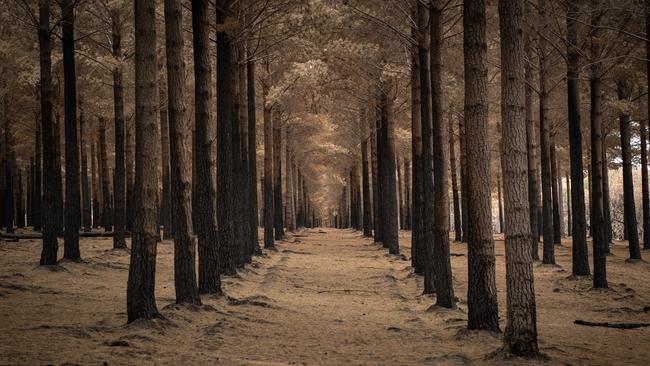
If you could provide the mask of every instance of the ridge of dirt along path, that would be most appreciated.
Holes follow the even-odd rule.
[[[566,364],[644,364],[650,355],[647,345],[650,340],[650,329],[624,330],[586,327],[573,324],[575,318],[602,321],[650,322],[648,263],[624,263],[626,247],[617,247],[608,263],[612,290],[590,291],[590,279],[570,279],[570,247],[564,246],[556,249],[560,267],[535,265],[540,347],[548,358],[536,360],[485,358],[501,346],[501,334],[466,331],[466,297],[467,261],[464,244],[452,244],[452,261],[458,310],[447,310],[431,307],[436,298],[422,296],[421,278],[412,274],[407,256],[388,256],[387,251],[353,231],[326,229],[306,230],[276,244],[277,251],[268,251],[236,276],[223,278],[225,297],[217,298],[204,297],[201,310],[174,305],[172,244],[168,242],[159,245],[156,291],[159,308],[167,320],[126,324],[125,289],[128,270],[129,253],[111,250],[111,238],[82,239],[83,263],[63,262],[60,270],[54,271],[35,267],[40,249],[40,241],[0,243],[0,365],[65,365],[181,364],[258,365],[385,365],[509,363]],[[502,242],[497,241],[497,281],[501,318],[505,319],[505,273]],[[401,249],[406,255],[410,252],[408,235],[402,232]]]

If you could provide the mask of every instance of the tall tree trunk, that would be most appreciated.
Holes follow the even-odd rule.
[[[592,174],[591,205],[590,217],[593,242],[593,264],[594,268],[593,283],[594,288],[608,288],[606,273],[606,251],[607,246],[603,207],[602,148],[603,144],[602,133],[601,88],[601,67],[599,61],[601,54],[601,48],[599,41],[595,39],[596,34],[591,33],[590,46],[591,50],[590,95],[591,111],[590,115],[591,133],[591,170]],[[601,15],[600,10],[600,0],[591,0],[591,24],[597,27]]]
[[[448,121],[450,161],[451,180],[452,188],[453,208],[455,241],[459,243],[462,239],[462,224],[459,192],[458,189],[458,184],[456,160],[455,138],[453,126],[453,108],[450,104],[448,113],[449,113]]]
[[[435,218],[435,206],[434,197],[432,135],[431,114],[432,108],[431,87],[431,63],[430,59],[431,45],[431,17],[428,5],[418,2],[418,25],[420,30],[419,49],[418,47],[420,74],[420,97],[421,109],[420,113],[422,149],[421,171],[422,185],[421,222],[420,247],[422,255],[422,263],[424,271],[424,294],[430,294],[435,293],[435,256],[434,252]],[[442,107],[438,105],[436,109]]]
[[[14,233],[14,228],[15,214],[14,209],[15,203],[14,192],[13,171],[16,165],[15,160],[13,132],[13,127],[9,114],[10,98],[9,94],[5,93],[2,100],[3,108],[4,145],[4,154],[3,161],[5,177],[4,182],[3,211],[3,216],[4,220],[3,225],[5,228],[6,233]]]
[[[624,218],[624,223],[627,230],[629,246],[630,259],[641,259],[641,255],[638,235],[633,182],[632,165],[632,155],[630,142],[631,136],[631,118],[627,113],[621,112],[619,116],[621,143],[621,149],[623,173]],[[624,100],[628,99],[631,93],[631,87],[628,81],[620,79],[616,81],[618,98],[620,100]]]
[[[32,221],[31,221],[34,231],[42,231],[43,213],[42,188],[42,132],[41,134],[42,127],[37,123],[35,130],[34,151],[34,168],[32,178],[32,191],[30,208]],[[51,117],[51,111],[50,113],[50,119]]]
[[[501,177],[499,173],[497,176],[497,197],[499,220],[499,229],[501,233],[504,233],[504,229],[503,208],[502,204],[501,185]]]
[[[547,60],[546,37],[549,25],[546,13],[546,0],[539,0],[539,15],[543,34],[538,41],[539,69],[539,101],[540,145],[541,174],[542,196],[542,217],[543,239],[543,257],[542,262],[545,264],[555,264],[554,245],[553,241],[554,235],[552,181],[552,161],[551,152],[550,129],[548,117],[549,113],[548,101],[547,70]]]
[[[80,98],[79,103],[80,114],[79,117],[79,139],[81,163],[81,185],[82,219],[83,230],[88,232],[91,231],[91,212],[90,195],[88,174],[87,153],[85,123],[83,104]]]
[[[467,149],[466,138],[465,117],[461,116],[459,119],[459,139],[460,161],[460,185],[461,197],[462,237],[461,241],[467,243],[468,241],[469,221],[469,215],[468,211],[469,209],[467,179]]]
[[[396,159],[397,179],[398,206],[399,228],[405,231],[404,222],[405,222],[404,215],[404,199],[403,186],[404,186],[403,182],[403,178],[400,159],[398,155]]]
[[[217,221],[215,207],[216,202],[215,181],[216,177],[212,173],[212,159],[214,147],[214,140],[210,134],[211,130],[209,126],[211,122],[210,111],[212,80],[210,53],[210,23],[209,0],[192,0],[192,17],[194,66],[195,134],[195,148],[194,157],[196,165],[196,176],[194,201],[197,205],[192,208],[197,214],[192,216],[197,219],[193,226],[197,228],[198,244],[198,253],[199,293],[204,294],[221,294],[219,240],[217,229]]]
[[[561,217],[560,213],[561,197],[559,192],[560,190],[560,184],[557,153],[555,143],[555,136],[552,136],[550,146],[551,172],[552,199],[553,207],[553,211],[552,215],[553,221],[553,243],[557,245],[561,244]]]
[[[524,3],[517,0],[500,0],[499,7],[502,77],[501,88],[502,110],[502,139],[501,160],[504,189],[506,266],[507,298],[507,322],[504,337],[505,349],[513,354],[531,356],[538,354],[536,319],[536,307],[532,258],[529,246],[530,242],[530,225],[527,189],[526,119],[525,112],[525,89],[523,11]]]
[[[251,253],[257,255],[261,254],[261,250],[259,246],[258,229],[259,224],[258,213],[257,180],[257,153],[256,114],[255,73],[255,63],[249,59],[247,66],[247,93],[248,145],[249,183],[249,216],[251,232]]]
[[[98,195],[100,190],[99,186],[98,171],[98,165],[97,161],[98,159],[96,151],[97,135],[93,129],[91,141],[91,181],[93,202],[92,203],[92,225],[94,229],[100,226],[100,212],[99,197]]]
[[[574,276],[582,276],[590,274],[586,236],[584,179],[583,172],[582,137],[580,117],[580,99],[579,76],[580,69],[577,31],[579,12],[577,3],[568,1],[566,18],[567,32],[567,77],[569,144],[570,164],[572,185],[571,189],[572,205],[572,272]]]
[[[77,130],[77,101],[75,59],[74,18],[74,7],[76,3],[72,0],[62,0],[61,5],[62,21],[61,19],[63,55],[65,110],[65,159],[66,163],[65,198],[65,225],[64,258],[76,261],[80,261],[79,234],[81,213],[80,204],[79,157]]]
[[[171,219],[172,219],[171,194],[170,171],[170,126],[169,117],[170,111],[168,92],[166,95],[165,83],[161,81],[160,90],[160,97],[162,106],[160,114],[160,145],[162,188],[160,199],[160,221],[163,227],[163,238],[165,240],[174,238],[173,229]],[[168,101],[164,101],[166,96]],[[167,85],[169,84],[169,80],[167,80]]]
[[[126,171],[125,175],[126,187],[126,225],[126,229],[132,231],[133,227],[134,197],[135,165],[134,124],[129,120],[125,122],[125,167]]]
[[[17,228],[25,228],[25,215],[24,194],[22,174],[22,170],[18,169],[16,184],[17,185],[16,194],[16,224]]]
[[[232,41],[232,35],[233,29],[224,29],[223,24],[234,24],[236,20],[233,15],[231,7],[231,0],[220,0],[216,2],[217,46],[216,72],[217,76],[217,119],[217,219],[220,249],[220,255],[221,273],[231,275],[236,273],[234,257],[235,253],[235,243],[233,221],[235,200],[233,182],[234,169],[233,142],[233,133],[234,119],[237,113],[234,89],[237,75],[233,67],[235,58],[235,45]]]
[[[182,7],[181,0],[165,0],[164,6],[165,20],[165,38],[167,69],[169,125],[169,140],[171,153],[170,168],[170,179],[171,187],[169,207],[173,210],[174,234],[174,279],[176,299],[176,303],[201,304],[197,286],[195,265],[196,257],[196,240],[192,233],[191,212],[191,185],[190,180],[191,174],[189,150],[191,145],[191,135],[190,122],[186,116],[185,91],[185,73]],[[170,228],[165,225],[165,233]]]
[[[388,95],[387,85],[383,85],[383,89],[380,98],[381,124],[382,128],[383,148],[381,152],[383,162],[383,175],[385,183],[385,189],[386,198],[384,216],[385,231],[384,232],[384,243],[389,248],[389,253],[395,255],[399,254],[398,230],[397,191],[395,161],[395,135],[394,131],[395,127],[393,119],[392,101]]]
[[[606,138],[607,134],[603,132],[602,137],[602,167],[603,171],[602,175],[603,197],[603,214],[605,223],[606,247],[606,251],[609,255],[610,251],[610,245],[609,245],[612,241],[612,236],[613,234],[612,229],[611,216],[610,203],[609,180],[609,168],[607,154],[606,149],[607,151]],[[568,210],[570,213],[570,206]],[[568,199],[567,202],[571,202]]]
[[[422,150],[422,134],[421,115],[423,108],[421,97],[421,87],[420,82],[421,70],[420,59],[422,54],[426,54],[424,39],[424,33],[426,30],[424,24],[425,19],[420,19],[419,14],[426,17],[426,14],[422,14],[421,4],[419,2],[413,7],[412,14],[413,18],[418,19],[417,28],[412,26],[412,36],[418,40],[418,46],[411,49],[412,57],[411,64],[411,136],[412,164],[411,168],[412,174],[412,192],[411,229],[411,265],[416,274],[423,274],[424,270],[422,258],[423,234],[423,202],[424,198],[423,181]],[[373,201],[376,201],[378,197],[373,179]],[[375,218],[374,223],[377,224],[377,212],[374,211]],[[373,166],[373,177],[374,179],[374,164]]]
[[[434,247],[435,269],[436,305],[448,308],[455,307],[450,254],[449,231],[449,186],[448,171],[449,167],[448,134],[448,127],[443,118],[443,109],[442,86],[443,82],[442,67],[442,42],[443,38],[442,19],[442,4],[435,0],[431,5],[430,18],[431,28],[431,87],[432,109],[432,140],[434,191]]]
[[[405,206],[406,214],[405,212],[406,227],[407,231],[412,229],[411,223],[412,219],[412,196],[411,198],[412,191],[411,166],[410,159],[407,157],[404,158],[405,190]]]
[[[642,189],[642,208],[643,212],[642,223],[644,249],[650,249],[650,196],[648,186],[648,168],[647,133],[647,121],[642,120],[639,122],[641,153],[641,169],[642,177],[641,181]]]
[[[533,82],[533,77],[531,63],[526,61],[525,66],[526,88],[525,95],[526,134],[527,146],[528,182],[528,188],[529,210],[531,234],[531,251],[533,260],[539,260],[538,245],[539,241],[538,220],[538,207],[537,202],[539,193],[539,186],[537,172],[538,162],[536,153],[538,148],[535,130],[535,122],[533,118],[533,91],[531,86]],[[532,57],[531,38],[527,33],[524,49],[527,58],[530,60]]]
[[[282,184],[282,166],[281,162],[282,144],[282,130],[279,112],[274,115],[273,130],[273,167],[274,189],[273,197],[274,199],[274,228],[275,240],[284,240],[283,213]]]
[[[291,153],[289,133],[287,128],[287,135],[285,143],[285,164],[286,162],[285,170],[286,172],[285,177],[286,197],[285,195],[286,203],[286,222],[287,230],[293,232],[295,231],[295,216],[294,207],[293,197],[294,199],[293,190],[293,176],[291,160]]]
[[[54,181],[55,191],[55,204],[57,235],[64,229],[64,200],[62,167],[61,158],[62,154],[61,141],[61,122],[60,113],[57,111],[54,127],[54,147],[55,152],[54,161],[56,165],[55,168],[55,177]]]
[[[468,295],[468,329],[499,330],[496,284],[494,246],[492,235],[491,218],[489,156],[487,133],[488,104],[487,99],[487,49],[485,31],[486,24],[484,0],[467,0],[463,3],[464,53],[465,87],[465,111],[467,154],[468,218],[469,223],[468,248],[468,266],[469,272]]]
[[[264,125],[264,185],[263,197],[264,203],[264,248],[270,248],[274,247],[274,200],[273,175],[274,169],[273,165],[274,161],[273,157],[274,153],[273,134],[273,119],[271,106],[267,105],[268,86],[263,83],[263,101],[264,111],[263,110]]]
[[[566,193],[567,205],[567,228],[568,236],[572,236],[572,218],[571,201],[570,180],[570,172],[568,169],[565,173],[566,185],[566,189],[567,195]]]
[[[155,294],[155,279],[157,238],[158,234],[156,198],[158,186],[157,166],[152,163],[156,158],[159,141],[154,131],[157,127],[157,112],[159,105],[159,94],[157,88],[156,11],[155,0],[140,0],[135,2],[135,113],[136,139],[134,197],[134,218],[131,255],[127,288],[127,311],[129,323],[139,319],[161,318],[156,305]]]
[[[106,128],[106,122],[101,116],[99,119],[100,159],[100,169],[102,185],[102,199],[103,203],[102,214],[102,225],[107,232],[112,231],[112,210],[110,192],[110,183],[107,153]]]
[[[371,159],[372,180],[373,212],[374,243],[381,243],[381,216],[380,209],[379,178],[379,168],[377,152],[377,132],[376,111],[373,105],[370,113],[371,118],[368,122],[372,125],[372,130],[370,138],[371,152],[370,151]]]
[[[362,177],[363,210],[363,237],[372,237],[372,210],[371,201],[369,164],[368,153],[368,139],[364,138],[361,142]],[[361,123],[366,127],[365,115],[362,119]],[[363,131],[367,130],[364,126]]]
[[[123,82],[123,66],[119,63],[113,70],[114,121],[115,155],[115,167],[113,187],[114,213],[114,220],[113,247],[117,249],[122,248],[126,248],[126,241],[124,237],[124,232],[126,228],[126,194],[126,177],[125,154],[125,132]],[[113,55],[119,62],[122,58],[121,42],[122,28],[122,19],[119,10],[115,10],[111,13],[112,25],[112,49]]]

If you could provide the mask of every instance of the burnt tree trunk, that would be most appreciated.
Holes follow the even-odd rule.
[[[388,95],[387,85],[384,85],[380,98],[380,110],[383,145],[381,150],[383,173],[383,179],[385,183],[385,200],[383,220],[385,225],[384,236],[384,244],[389,248],[389,253],[395,255],[399,254],[399,249],[398,234],[399,230],[398,226],[397,191],[395,161],[395,144],[394,125],[392,111],[392,101]]]

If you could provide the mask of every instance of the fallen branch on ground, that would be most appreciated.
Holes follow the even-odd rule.
[[[620,329],[633,329],[645,327],[650,327],[650,323],[618,323],[598,322],[594,322],[583,320],[575,320],[574,323],[580,325],[595,327],[604,327]]]

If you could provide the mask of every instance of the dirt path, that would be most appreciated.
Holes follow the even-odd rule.
[[[466,331],[466,258],[464,244],[452,244],[455,291],[460,301],[458,310],[429,309],[435,298],[422,296],[421,278],[411,274],[410,263],[406,257],[389,256],[387,252],[356,232],[329,230],[308,230],[277,245],[277,251],[268,251],[237,276],[223,279],[226,296],[219,298],[204,298],[204,308],[190,309],[173,305],[173,250],[170,242],[159,245],[156,289],[159,308],[168,320],[125,325],[125,289],[128,270],[128,253],[111,251],[111,238],[82,239],[83,263],[62,263],[63,270],[54,272],[35,267],[40,251],[39,241],[0,244],[0,365],[68,364],[92,365],[157,364],[281,365],[346,365],[503,364],[504,360],[484,358],[501,345],[500,334]],[[557,247],[557,256],[561,267],[535,266],[540,346],[549,360],[526,361],[538,364],[643,364],[649,356],[650,329],[620,330],[573,325],[573,320],[650,322],[650,302],[649,265],[645,262],[625,263],[625,247],[616,247],[608,265],[612,290],[591,291],[589,279],[570,280],[570,247]],[[501,319],[505,317],[505,282],[503,244],[497,241],[497,273]],[[402,253],[409,253],[407,233],[402,233]],[[524,360],[513,359],[506,363],[521,364]]]

